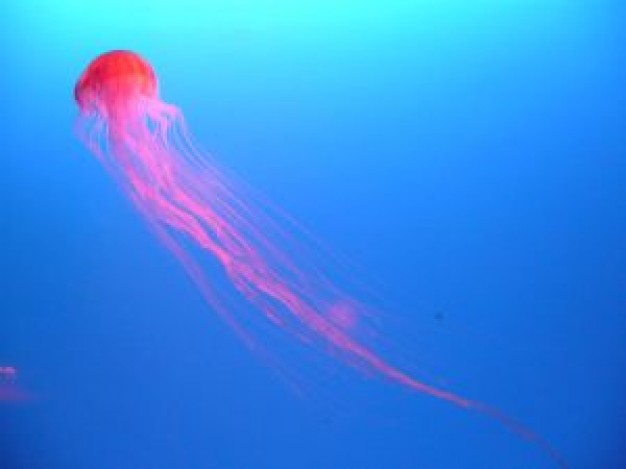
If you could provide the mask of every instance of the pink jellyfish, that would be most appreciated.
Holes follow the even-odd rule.
[[[17,369],[13,366],[8,365],[10,366],[0,366],[0,380],[6,382],[15,382],[15,381],[17,377]]]
[[[303,257],[304,243],[293,232],[293,222],[285,215],[276,216],[278,210],[218,165],[213,158],[199,150],[191,138],[182,114],[178,108],[161,100],[156,73],[145,59],[132,51],[116,50],[101,55],[90,63],[76,84],[74,93],[80,112],[77,129],[82,139],[116,180],[161,240],[179,260],[193,279],[207,303],[245,337],[244,319],[226,307],[200,256],[208,253],[214,258],[237,291],[254,306],[268,325],[288,331],[306,344],[315,344],[343,358],[348,363],[362,370],[372,372],[416,391],[491,415],[524,437],[537,443],[561,467],[567,466],[557,452],[539,436],[495,409],[417,380],[392,364],[360,340],[354,327],[369,314],[366,306],[336,285],[317,251]]]
[[[17,404],[27,402],[33,400],[33,395],[22,388],[18,382],[18,370],[15,366],[9,365],[0,366],[0,404]]]

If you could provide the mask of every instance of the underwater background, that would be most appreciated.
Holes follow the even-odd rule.
[[[163,99],[181,107],[197,140],[224,164],[300,220],[331,247],[352,260],[396,308],[400,327],[380,325],[386,340],[407,351],[421,379],[494,406],[519,419],[553,444],[574,469],[625,468],[626,458],[626,5],[618,0],[384,1],[60,1],[7,2],[0,7],[1,66],[0,233],[0,366],[14,366],[19,373],[0,398],[0,469],[196,469],[347,469],[548,468],[556,466],[542,451],[490,418],[358,373],[329,359],[330,374],[299,368],[305,392],[301,393],[243,344],[205,303],[179,264],[155,239],[115,183],[75,136],[74,82],[92,58],[111,49],[131,49],[145,56],[158,71]]]

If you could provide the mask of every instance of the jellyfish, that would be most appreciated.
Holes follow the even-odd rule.
[[[14,366],[8,365],[6,366],[0,366],[0,382],[8,382],[12,383],[16,381],[17,375],[17,370]]]
[[[29,402],[35,399],[33,395],[18,384],[18,369],[12,365],[0,366],[0,405],[5,404],[17,404]]]
[[[249,303],[263,323],[286,332],[304,344],[318,347],[340,358],[355,368],[381,377],[418,392],[470,409],[491,415],[525,438],[538,444],[560,467],[567,467],[562,458],[543,438],[494,408],[421,381],[393,364],[360,338],[358,328],[373,310],[336,282],[328,270],[324,252],[301,240],[307,234],[293,218],[241,180],[198,146],[192,137],[181,110],[160,98],[158,77],[148,61],[133,51],[115,50],[100,55],[89,64],[75,85],[74,96],[79,108],[77,127],[78,135],[116,181],[155,234],[181,263],[212,310],[221,316],[254,348],[254,341],[245,325],[250,316],[236,308],[230,309],[206,264],[212,261],[238,294]]]

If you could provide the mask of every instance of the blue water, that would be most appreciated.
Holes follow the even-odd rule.
[[[390,324],[386,340],[402,342],[420,378],[506,410],[550,441],[575,469],[625,468],[626,391],[626,119],[625,10],[618,1],[456,1],[370,2],[204,1],[18,1],[0,10],[2,32],[0,218],[0,364],[19,369],[16,385],[31,397],[23,402],[0,402],[0,469],[284,469],[554,468],[542,452],[490,419],[358,374],[338,365],[329,376],[303,367],[304,397],[255,354],[251,353],[205,304],[179,265],[155,240],[114,183],[74,136],[73,84],[88,62],[99,53],[116,48],[133,49],[150,59],[160,76],[163,98],[182,107],[198,140],[224,163],[276,201],[360,267],[397,308],[402,331]]]

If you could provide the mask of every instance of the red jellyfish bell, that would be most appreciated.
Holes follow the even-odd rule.
[[[488,406],[417,380],[378,353],[375,346],[364,341],[363,329],[377,313],[357,298],[347,286],[339,281],[326,252],[313,246],[289,218],[220,167],[212,158],[195,148],[179,109],[160,100],[156,75],[150,64],[138,54],[128,51],[112,51],[99,56],[87,67],[75,87],[75,97],[80,109],[77,130],[87,145],[113,175],[161,240],[182,263],[195,282],[206,301],[248,340],[253,329],[281,338],[285,331],[306,345],[315,345],[341,358],[350,365],[385,378],[419,392],[491,415],[515,430],[519,434],[539,444],[561,465],[565,466],[555,451],[538,436]],[[218,274],[225,276],[233,287],[228,297],[240,296],[250,302],[258,314],[250,314],[249,308],[228,308],[220,293],[227,287],[212,288]],[[210,270],[216,263],[219,269],[215,274]],[[210,262],[207,253],[218,263]]]
[[[75,98],[82,112],[98,112],[104,115],[110,115],[111,111],[124,107],[138,98],[156,98],[158,94],[158,86],[156,76],[152,67],[147,61],[137,54],[130,51],[117,50],[103,54],[95,59],[87,68],[77,83],[74,90]]]

